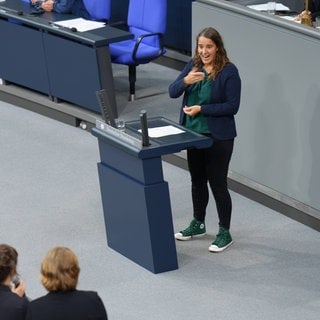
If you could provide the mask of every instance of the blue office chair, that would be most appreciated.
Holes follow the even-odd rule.
[[[101,21],[106,21],[106,22],[110,19],[111,13],[111,0],[83,0],[83,2],[87,10],[90,15],[92,20]]]
[[[110,51],[112,63],[128,65],[130,90],[130,95],[129,100],[133,101],[135,97],[136,67],[140,64],[145,64],[150,62],[164,54],[166,51],[163,46],[163,37],[166,27],[167,5],[167,0],[130,0],[129,5],[127,22],[128,30],[134,35],[133,39],[110,44]]]

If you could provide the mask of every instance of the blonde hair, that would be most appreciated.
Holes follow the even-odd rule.
[[[79,274],[80,270],[78,259],[74,252],[70,249],[66,247],[55,247],[49,250],[43,259],[41,266],[41,282],[44,287],[50,292],[61,291],[68,291],[76,289]]]

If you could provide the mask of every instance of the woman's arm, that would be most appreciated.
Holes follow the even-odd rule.
[[[192,60],[187,63],[182,71],[173,83],[171,83],[168,90],[169,90],[169,96],[172,98],[177,98],[181,96],[184,92],[186,88],[186,86],[184,83],[184,77],[188,75],[189,71],[192,69],[193,65],[193,61]]]
[[[215,103],[203,105],[201,107],[201,113],[208,116],[224,116],[233,115],[237,113],[239,109],[240,104],[241,88],[241,80],[237,69],[234,65],[230,64],[222,71],[221,78],[219,81],[217,89],[218,91],[213,93],[213,100],[217,99]]]

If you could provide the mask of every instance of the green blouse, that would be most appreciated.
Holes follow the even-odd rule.
[[[199,105],[206,104],[210,103],[211,99],[212,85],[212,79],[208,79],[208,75],[205,70],[201,70],[206,74],[203,80],[198,82],[193,85],[192,89],[189,93],[187,99],[187,106]],[[194,131],[202,134],[206,134],[210,133],[208,126],[206,117],[205,117],[200,113],[194,116],[185,115],[183,123],[185,127]]]

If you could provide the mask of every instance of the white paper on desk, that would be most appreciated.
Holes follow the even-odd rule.
[[[186,132],[182,130],[171,125],[167,125],[169,126],[163,126],[159,127],[149,128],[148,131],[149,137],[153,138],[157,138],[170,135],[174,135],[183,133]],[[141,128],[137,131],[141,132]]]
[[[88,20],[81,18],[76,18],[74,19],[67,20],[61,21],[55,21],[54,24],[57,25],[67,28],[76,28],[78,32],[83,32],[92,30],[106,26],[105,25],[105,23],[96,21]]]
[[[295,16],[280,16],[280,18],[291,21],[299,23],[301,22],[293,19],[295,19]]]
[[[269,8],[268,3],[264,3],[266,4],[249,5],[246,7],[259,11],[268,11]],[[290,9],[286,6],[280,3],[276,3],[276,7],[275,10],[278,11],[289,11]]]

